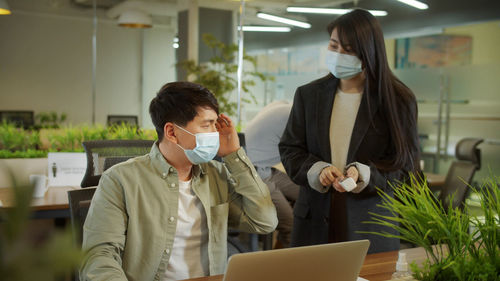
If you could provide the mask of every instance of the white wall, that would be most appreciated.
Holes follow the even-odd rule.
[[[92,18],[63,16],[25,12],[17,12],[10,16],[0,16],[0,110],[34,110],[35,112],[50,111],[64,112],[68,114],[68,121],[74,124],[81,123],[92,123]],[[140,119],[143,114],[143,103],[149,103],[148,97],[159,89],[160,79],[165,81],[175,80],[173,66],[175,58],[171,42],[174,34],[172,29],[154,27],[147,31],[118,27],[113,20],[99,20],[97,35],[96,122],[105,123],[108,114],[138,115]],[[158,79],[148,77],[160,69],[166,75]],[[143,49],[145,57],[156,58],[155,63],[143,62]],[[142,73],[146,76],[142,85]],[[143,31],[146,39],[142,42]],[[154,37],[164,35],[159,40]],[[143,90],[149,93],[143,94]]]
[[[143,76],[142,117],[142,126],[146,128],[154,128],[149,115],[149,104],[161,87],[166,83],[176,81],[176,76],[175,65],[176,61],[175,56],[175,50],[172,46],[175,33],[171,30],[167,28],[155,28],[144,31],[144,38],[143,61]]]

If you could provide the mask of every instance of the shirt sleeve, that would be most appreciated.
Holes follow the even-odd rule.
[[[86,253],[80,269],[80,280],[91,280],[95,281],[104,280],[127,280],[126,276],[122,268],[122,254],[124,249],[126,226],[128,221],[124,204],[123,193],[119,183],[106,174],[103,174],[98,187],[92,201],[84,226],[82,248]]]
[[[275,207],[271,200],[269,189],[259,176],[254,167],[246,155],[244,149],[240,149],[224,157],[223,159],[228,172],[228,181],[230,189],[229,225],[243,231],[254,233],[269,233],[275,230],[278,223],[277,215]]]

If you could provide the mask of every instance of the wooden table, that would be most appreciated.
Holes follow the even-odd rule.
[[[392,275],[395,271],[395,267],[398,256],[398,251],[390,251],[392,252],[387,252],[367,255],[359,276],[372,281],[377,281],[390,280]],[[202,277],[198,278],[188,279],[186,280],[193,281],[223,281],[223,275],[216,275],[214,276]]]
[[[54,187],[49,187],[43,198],[33,198],[31,204],[33,211],[33,218],[69,218],[69,207],[67,191],[81,188],[74,186],[52,186]],[[14,198],[12,198],[12,188],[0,188],[0,199],[2,203],[0,209],[12,207],[15,203]]]

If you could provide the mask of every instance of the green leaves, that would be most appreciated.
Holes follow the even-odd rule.
[[[203,34],[203,41],[207,47],[211,49],[212,53],[209,63],[201,64],[197,64],[191,60],[180,62],[176,65],[186,70],[188,77],[194,77],[192,82],[200,84],[210,90],[218,100],[220,111],[232,116],[236,115],[237,104],[231,96],[231,94],[237,87],[237,82],[236,75],[238,68],[236,61],[238,50],[238,46],[234,44],[227,45],[219,41],[212,34]],[[261,81],[274,80],[274,77],[269,77],[254,70],[252,71],[243,71],[242,86],[242,91],[249,97],[241,97],[244,103],[257,102],[255,95],[250,91],[250,87],[255,85],[255,78]],[[253,70],[257,67],[257,62],[256,58],[245,53],[244,52],[243,57],[244,62],[251,64]]]
[[[84,150],[81,144],[84,141],[110,139],[156,139],[156,134],[154,130],[144,130],[137,127],[124,124],[115,125],[108,127],[101,125],[89,126],[85,125],[75,126],[68,126],[57,129],[42,129],[43,138],[47,142],[42,149],[40,132],[33,130],[33,131],[16,128],[13,124],[5,123],[0,123],[0,158],[36,158],[47,157],[48,151],[65,152],[83,152]]]
[[[51,111],[49,112],[41,112],[37,114],[36,113],[35,119],[36,119],[38,123],[36,126],[38,128],[59,128],[61,123],[63,123],[67,118],[67,114],[62,112],[59,116],[56,111]]]
[[[36,243],[30,238],[28,224],[31,211],[30,205],[32,198],[33,186],[15,186],[13,189],[16,205],[11,208],[1,209],[0,214],[2,225],[0,229],[0,275],[2,280],[7,281],[28,281],[32,280],[47,281],[55,280],[63,276],[69,276],[79,265],[83,257],[83,253],[72,240],[72,234],[69,229],[62,231],[57,231],[43,241]]]
[[[0,123],[0,149],[10,151],[25,151],[29,149],[37,149],[40,144],[39,134],[37,131],[33,131],[25,130],[21,128],[16,128],[15,124],[6,122]]]
[[[400,235],[395,235],[387,233],[371,233],[386,237],[397,238],[424,248],[430,260],[421,267],[412,264],[415,279],[422,280],[446,281],[451,280],[498,280],[500,273],[500,222],[499,218],[500,206],[500,194],[497,177],[493,177],[480,189],[471,188],[481,196],[481,208],[484,214],[484,219],[469,217],[467,210],[454,209],[450,206],[445,208],[435,197],[425,182],[411,174],[409,183],[401,183],[391,185],[394,197],[379,189],[379,194],[382,198],[381,207],[391,212],[395,217],[385,216],[371,212],[372,219],[369,223],[385,226],[397,230]],[[470,226],[475,230],[469,232]]]

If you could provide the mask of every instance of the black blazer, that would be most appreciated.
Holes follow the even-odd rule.
[[[399,249],[399,239],[387,239],[380,236],[358,233],[358,231],[384,231],[395,233],[393,230],[372,224],[362,223],[371,219],[369,212],[373,212],[390,216],[389,212],[377,206],[381,201],[374,186],[378,187],[393,195],[386,181],[403,180],[409,170],[405,169],[392,172],[383,172],[377,169],[374,164],[377,160],[394,158],[394,151],[387,121],[378,103],[378,94],[363,94],[353,130],[347,157],[347,163],[358,162],[370,166],[370,181],[367,187],[360,193],[339,193],[332,188],[326,193],[321,193],[311,188],[308,183],[307,174],[312,165],[319,161],[331,163],[331,153],[329,136],[330,120],[333,104],[339,80],[330,74],[322,78],[300,87],[296,91],[293,105],[287,125],[279,145],[281,160],[288,174],[294,182],[301,186],[299,197],[294,208],[294,225],[292,235],[292,246],[298,246],[328,243],[329,224],[333,221],[336,235],[342,241],[368,239],[372,242],[368,253],[395,250]],[[330,209],[332,192],[333,192],[336,206],[334,216],[330,218]],[[407,105],[416,111],[416,102],[413,98],[413,104]],[[410,162],[407,167],[412,167]]]

